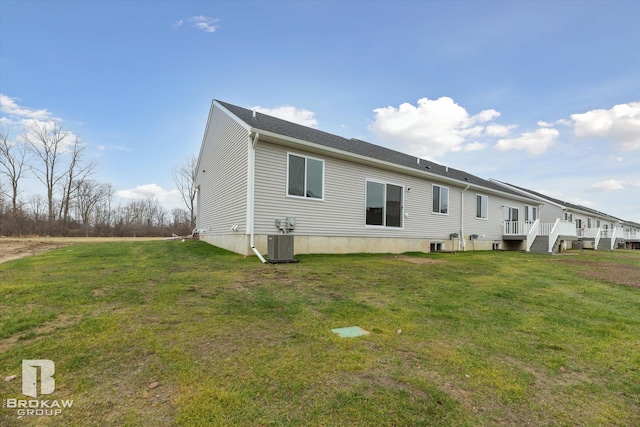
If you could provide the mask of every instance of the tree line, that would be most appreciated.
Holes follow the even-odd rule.
[[[8,130],[0,130],[0,236],[62,236],[131,237],[179,235],[189,235],[195,226],[195,173],[196,159],[194,155],[173,172],[173,177],[184,202],[184,208],[165,209],[156,198],[136,199],[124,204],[117,201],[115,188],[109,183],[100,182],[92,177],[97,163],[86,158],[86,147],[79,138],[57,121],[38,121],[34,120],[25,124],[24,130],[13,137]],[[25,189],[25,180],[30,177],[40,184],[40,189]]]

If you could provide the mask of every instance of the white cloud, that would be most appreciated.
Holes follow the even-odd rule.
[[[24,107],[17,104],[17,98],[12,98],[3,94],[0,94],[0,112],[22,119],[45,120],[49,120],[52,118],[50,112],[45,109],[37,110],[28,107]]]
[[[259,106],[256,106],[251,108],[251,109],[261,113],[276,117],[285,120],[299,124],[304,126],[316,128],[318,125],[314,112],[302,108],[298,108],[291,106],[284,106],[273,108],[267,108]]]
[[[522,133],[520,137],[507,139],[503,139],[499,140],[495,147],[501,151],[526,149],[529,154],[538,155],[543,153],[555,143],[560,133],[555,129],[543,127],[533,132],[528,132]]]
[[[612,191],[624,189],[625,182],[613,179],[610,179],[596,183],[592,185],[592,189],[599,191]]]
[[[431,158],[442,155],[450,151],[459,151],[464,150],[468,139],[481,137],[491,123],[486,127],[481,125],[499,117],[500,113],[492,109],[484,110],[475,115],[471,115],[461,106],[457,104],[450,97],[442,97],[436,100],[422,98],[417,101],[417,106],[407,103],[403,103],[397,108],[391,106],[383,108],[374,109],[375,121],[370,127],[372,131],[376,133],[380,139],[392,145],[402,144],[408,146],[408,151],[417,156]],[[477,149],[485,148],[478,143],[471,143],[468,148]],[[498,127],[492,127],[491,132],[505,132]]]
[[[630,103],[616,105],[609,110],[601,109],[592,110],[581,114],[574,114],[570,116],[573,121],[575,135],[579,138],[588,138],[592,137],[608,139],[620,147],[624,150],[628,151],[640,149],[640,102],[632,102]]]
[[[187,18],[186,21],[192,27],[208,33],[212,33],[216,31],[220,26],[216,25],[219,21],[219,18],[214,18],[201,15],[198,15]],[[182,27],[185,22],[185,19],[181,19],[177,21],[171,26],[175,29],[178,29]]]
[[[482,150],[487,147],[487,144],[476,141],[472,143],[467,144],[463,147],[463,151],[478,151]]]
[[[517,125],[508,125],[508,126],[496,124],[491,124],[486,127],[485,132],[488,136],[497,137],[504,137],[508,135]]]
[[[181,203],[181,196],[178,189],[166,190],[154,183],[148,184],[140,185],[131,189],[120,190],[115,193],[116,197],[127,199],[141,199],[154,198],[158,200],[160,204],[166,207],[169,206],[173,207],[174,206],[179,207]]]

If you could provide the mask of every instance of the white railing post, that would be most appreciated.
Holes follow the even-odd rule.
[[[615,248],[615,242],[617,237],[616,236],[618,233],[618,228],[613,228],[612,232],[610,248],[613,251]]]
[[[594,250],[597,250],[599,245],[600,240],[602,235],[602,230],[600,226],[595,233]]]
[[[548,251],[549,253],[553,253],[553,249],[555,242],[555,241],[558,237],[559,234],[558,229],[558,225],[560,221],[559,217],[554,224],[550,232],[549,231]]]
[[[526,251],[529,252],[538,234],[540,223],[539,219],[536,219],[534,223],[532,224],[530,229],[527,234],[527,247]]]

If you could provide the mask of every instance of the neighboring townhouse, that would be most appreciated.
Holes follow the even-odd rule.
[[[388,253],[498,249],[527,250],[526,235],[518,227],[519,215],[535,215],[540,206],[536,199],[464,172],[356,139],[347,139],[226,103],[213,100],[197,165],[197,227],[200,238],[214,245],[247,255],[254,253],[261,258],[268,249],[269,234],[287,233],[293,236],[295,253]]]
[[[640,224],[630,221],[624,221],[622,225],[623,227],[624,238],[626,245],[626,249],[640,249]]]
[[[540,223],[539,232],[542,236],[552,233],[553,228],[557,226],[558,234],[555,252],[564,249],[578,248],[608,250],[624,247],[626,242],[625,235],[635,235],[633,227],[627,226],[625,231],[622,220],[602,212],[547,196],[538,192],[493,179],[491,181],[502,185],[506,188],[536,199],[541,203],[539,213]]]

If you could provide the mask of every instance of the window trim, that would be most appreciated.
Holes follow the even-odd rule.
[[[325,200],[325,160],[318,158],[293,152],[287,152],[286,163],[287,168],[286,171],[286,175],[285,196],[290,198],[306,200],[323,201]],[[289,180],[290,158],[292,156],[298,157],[304,159],[304,186],[303,193],[306,194],[302,196],[291,194],[289,192]],[[307,172],[308,170],[307,163],[309,159],[321,162],[322,166],[322,198],[311,197],[306,195],[307,191]]]
[[[364,220],[365,228],[397,230],[403,230],[405,225],[404,218],[404,202],[405,204],[404,186],[396,183],[374,179],[366,178],[364,189],[365,193],[364,198]],[[367,183],[369,182],[380,184],[384,186],[384,191],[383,195],[384,199],[383,211],[382,215],[383,221],[383,225],[367,224]],[[400,226],[390,226],[386,225],[387,219],[387,185],[392,185],[400,188],[401,199],[400,212]]]
[[[449,216],[450,207],[450,203],[449,198],[450,191],[449,187],[437,184],[432,184],[431,203],[431,213],[437,215]],[[440,196],[438,201],[439,205],[439,212],[435,212],[433,209],[434,195],[435,194],[434,187],[437,187],[436,186],[440,188],[446,188],[447,190],[447,212],[443,213],[442,211],[441,213],[442,207],[442,194],[440,191]]]
[[[475,218],[479,220],[483,220],[488,221],[489,219],[489,196],[487,195],[476,193],[476,216]],[[478,197],[483,198],[486,200],[486,217],[478,216],[478,204],[477,206],[478,201]],[[481,214],[482,212],[482,207],[481,209]]]

